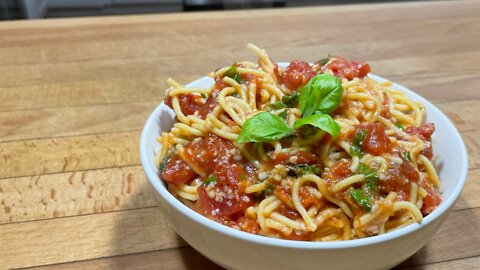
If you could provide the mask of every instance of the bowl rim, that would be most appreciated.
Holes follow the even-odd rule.
[[[466,182],[468,171],[468,156],[464,141],[451,120],[433,104],[415,92],[399,84],[393,83],[392,88],[397,89],[405,93],[411,98],[430,106],[433,112],[443,119],[447,125],[445,129],[453,131],[454,139],[460,143],[460,150],[462,168],[459,168],[459,176],[457,181],[450,196],[439,205],[433,212],[423,219],[421,224],[415,223],[400,229],[380,235],[357,239],[328,242],[319,242],[301,241],[280,239],[247,233],[216,222],[194,211],[172,195],[161,181],[158,176],[156,167],[148,162],[147,155],[148,151],[152,151],[147,140],[149,127],[156,124],[158,117],[165,106],[162,101],[149,116],[144,126],[140,139],[140,157],[142,166],[148,179],[163,200],[171,207],[190,219],[218,233],[241,240],[262,245],[285,248],[316,250],[336,249],[351,248],[372,245],[398,238],[425,227],[444,214],[452,207],[458,198]],[[384,82],[389,80],[370,73],[367,76],[379,82]],[[211,79],[208,77],[202,77],[189,83],[185,86],[191,86],[204,80]]]

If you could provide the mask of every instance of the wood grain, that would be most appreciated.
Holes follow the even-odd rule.
[[[469,172],[466,186],[448,219],[428,245],[397,268],[402,269],[471,269],[478,266],[480,255],[480,142],[480,130],[477,123],[480,98],[480,3],[476,1],[436,1],[355,5],[263,10],[61,19],[1,22],[0,30],[0,269],[35,267],[44,269],[221,269],[189,247],[167,225],[157,206],[158,198],[144,176],[139,161],[138,146],[140,131],[148,115],[164,97],[165,79],[172,77],[183,83],[189,82],[217,68],[241,60],[255,61],[255,56],[244,47],[248,41],[265,48],[275,61],[298,59],[315,61],[331,53],[354,59],[368,59],[375,74],[385,77],[416,91],[434,103],[455,123],[465,141],[469,154]]]
[[[80,171],[90,169],[117,167],[135,165],[139,165],[139,153],[138,146],[140,131],[130,131],[128,132],[121,132],[79,136],[25,140],[21,140],[8,142],[0,142],[0,159],[3,166],[0,167],[0,185],[2,182],[1,178],[24,176],[35,176],[54,173],[65,172]]]
[[[81,171],[75,171],[67,173],[52,174],[5,179],[0,182],[0,210],[4,212],[0,216],[0,224],[7,223],[37,220],[117,211],[157,206],[157,194],[146,180],[141,166],[127,166],[127,167]]]
[[[58,263],[148,251],[181,247],[186,245],[168,226],[157,207],[148,208],[74,217],[60,218],[30,222],[6,224],[0,226],[0,265],[5,269]]]
[[[174,250],[163,250],[150,252],[146,253],[126,255],[85,261],[81,261],[67,264],[60,264],[31,268],[37,270],[89,270],[112,269],[129,269],[133,270],[150,269],[186,269],[209,270],[219,270],[224,269],[213,263],[204,257],[192,248],[190,247],[185,247]]]

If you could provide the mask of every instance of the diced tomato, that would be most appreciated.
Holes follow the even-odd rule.
[[[362,146],[362,150],[373,155],[378,155],[392,151],[392,145],[390,140],[386,134],[385,129],[383,125],[379,123],[372,123],[370,124],[365,124],[360,127],[365,128],[367,132],[365,139],[363,142]]]
[[[272,158],[269,165],[273,166],[277,164],[288,164],[291,157],[296,157],[296,161],[295,164],[317,164],[319,161],[318,157],[314,154],[310,152],[303,151],[299,151],[291,154],[289,153],[281,152],[273,154]]]
[[[178,96],[180,108],[183,114],[187,115],[191,115],[192,114],[204,105],[200,102],[200,96],[192,94],[183,94]],[[168,96],[164,101],[166,105],[173,109],[172,101],[172,97]]]
[[[430,142],[426,142],[425,146],[424,147],[421,152],[421,154],[428,158],[430,161],[433,157],[433,150],[432,146]]]
[[[236,228],[237,226],[239,230],[250,233],[255,234],[257,234],[260,230],[259,226],[256,220],[246,216],[241,216],[236,222]]]
[[[325,169],[324,174],[323,172],[322,177],[326,180],[328,184],[332,184],[351,175],[353,173],[352,172],[349,168],[349,163],[345,160],[341,160],[333,163],[332,165]]]
[[[251,196],[244,193],[246,177],[252,173],[250,166],[245,166],[239,161],[235,160],[236,150],[234,146],[228,141],[212,133],[208,133],[204,138],[197,139],[185,145],[185,154],[193,164],[204,170],[207,175],[213,175],[216,179],[212,192],[216,194],[213,199],[209,197],[203,184],[198,188],[199,198],[196,205],[196,210],[201,213],[210,217],[213,216],[230,219],[240,214],[249,206],[254,202]],[[248,175],[245,167],[249,170]]]
[[[440,195],[437,191],[432,188],[428,189],[427,190],[427,195],[423,200],[423,202],[421,210],[422,214],[425,216],[429,214],[440,204],[442,200]]]
[[[299,87],[303,86],[308,83],[309,80],[317,74],[313,69],[307,62],[294,60],[290,63],[285,72],[282,79],[286,87],[292,91],[296,91]]]
[[[396,169],[387,171],[387,176],[386,180],[379,182],[379,190],[387,194],[391,192],[396,192],[398,201],[408,201],[410,194],[410,183],[406,179],[406,178],[402,176],[398,169]]]
[[[425,141],[429,141],[430,140],[432,135],[435,130],[435,127],[433,123],[427,123],[421,126],[422,127],[409,126],[405,128],[405,132],[412,135],[417,135],[422,139]]]
[[[341,58],[332,58],[327,64],[323,66],[321,70],[324,72],[328,70],[332,71],[336,77],[341,78],[346,78],[347,80],[351,80],[355,78],[363,78],[369,73],[371,69],[369,64],[365,62],[349,61],[345,59]]]
[[[164,169],[162,173],[162,178],[166,181],[173,184],[182,184],[187,182],[193,179],[196,174],[179,156],[178,154],[175,154],[166,164]]]
[[[432,146],[430,142],[431,141],[431,137],[435,130],[435,127],[433,123],[427,123],[421,126],[422,127],[409,126],[405,128],[405,132],[412,135],[416,135],[426,142],[425,147],[422,149],[421,154],[431,160],[433,157],[433,150]]]
[[[207,115],[211,112],[212,112],[214,108],[218,105],[218,95],[220,92],[220,90],[215,87],[214,89],[207,99],[205,103],[198,111],[198,115],[201,119],[205,120]]]

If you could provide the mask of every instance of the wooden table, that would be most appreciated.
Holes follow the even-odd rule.
[[[156,195],[144,176],[139,160],[139,134],[148,115],[164,97],[165,81],[169,76],[186,83],[218,67],[230,64],[238,60],[255,60],[255,56],[244,47],[248,41],[266,49],[276,61],[299,59],[314,61],[332,52],[349,58],[369,60],[375,73],[415,90],[438,105],[455,123],[466,142],[470,156],[468,183],[449,218],[429,244],[399,267],[421,269],[471,269],[480,265],[480,150],[478,121],[480,110],[480,4],[476,1],[434,2],[363,5],[228,12],[200,13],[1,22],[0,30],[0,268],[38,267],[42,269],[215,269],[219,268],[191,248],[170,229],[158,209]]]

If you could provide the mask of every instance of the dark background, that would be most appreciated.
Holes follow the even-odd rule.
[[[264,8],[279,8],[297,6],[353,4],[385,2],[398,2],[401,0],[0,0],[0,20],[25,19],[89,16],[127,14],[136,14],[157,13],[211,10]]]

